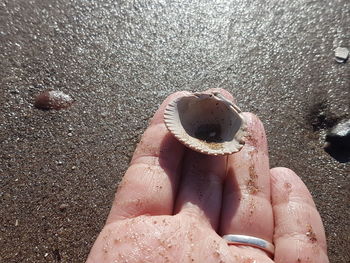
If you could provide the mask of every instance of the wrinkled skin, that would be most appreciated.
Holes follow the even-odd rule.
[[[87,259],[87,263],[142,262],[229,262],[252,263],[274,262],[278,263],[305,262],[323,263],[328,262],[325,235],[321,219],[310,194],[305,185],[294,172],[286,168],[269,168],[267,144],[263,126],[257,117],[249,113],[244,113],[248,129],[245,145],[240,152],[227,156],[208,156],[187,149],[168,132],[163,121],[163,113],[167,103],[186,93],[179,92],[169,96],[159,108],[137,147],[130,165],[119,187],[111,210],[105,226],[98,237]],[[229,245],[220,237],[226,234],[239,234],[257,237],[267,240],[275,245],[275,253],[271,255],[261,249],[243,245]],[[224,90],[212,89],[221,93],[232,101],[232,95]]]

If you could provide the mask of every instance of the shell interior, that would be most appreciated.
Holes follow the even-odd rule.
[[[192,149],[206,154],[219,155],[230,154],[239,151],[244,144],[242,137],[244,136],[244,120],[240,113],[239,108],[231,102],[227,100],[220,94],[204,94],[196,93],[186,96],[180,97],[168,105],[165,111],[164,116],[165,123],[170,132],[179,140]]]

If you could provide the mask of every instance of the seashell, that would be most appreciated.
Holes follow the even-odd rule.
[[[244,143],[243,138],[245,134],[245,122],[240,109],[234,104],[219,93],[196,93],[180,97],[176,99],[167,106],[164,113],[164,120],[167,128],[177,139],[188,147],[199,152],[210,155],[225,155],[237,152],[243,147]]]

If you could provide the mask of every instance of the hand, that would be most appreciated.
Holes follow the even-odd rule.
[[[208,156],[187,149],[169,133],[163,122],[163,114],[166,104],[185,93],[179,92],[168,97],[159,108],[137,147],[129,167],[119,187],[111,210],[105,226],[96,241],[86,263],[143,262],[224,262],[257,263],[269,262],[284,263],[321,263],[328,262],[324,229],[318,212],[307,188],[294,172],[285,168],[269,169],[269,164],[266,139],[263,126],[256,116],[244,112],[248,127],[248,134],[245,145],[240,152],[227,156]],[[222,236],[227,234],[239,234],[261,238],[275,245],[275,252],[271,255],[259,248],[240,245],[228,245]],[[227,91],[216,89],[229,99],[234,99]]]

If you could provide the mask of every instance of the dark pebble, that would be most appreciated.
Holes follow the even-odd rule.
[[[21,93],[17,90],[11,90],[10,93],[13,94],[18,94]]]
[[[340,123],[333,128],[327,135],[326,138],[325,151],[331,155],[334,158],[340,162],[344,163],[345,162],[349,162],[350,160],[350,120],[348,120],[348,121]]]
[[[51,109],[58,110],[67,108],[72,105],[74,101],[71,96],[64,93],[60,91],[54,90],[47,90],[36,96],[34,106],[39,109],[48,110],[53,110]]]
[[[62,212],[66,210],[69,206],[68,204],[61,204],[59,207],[60,211],[62,211]]]

